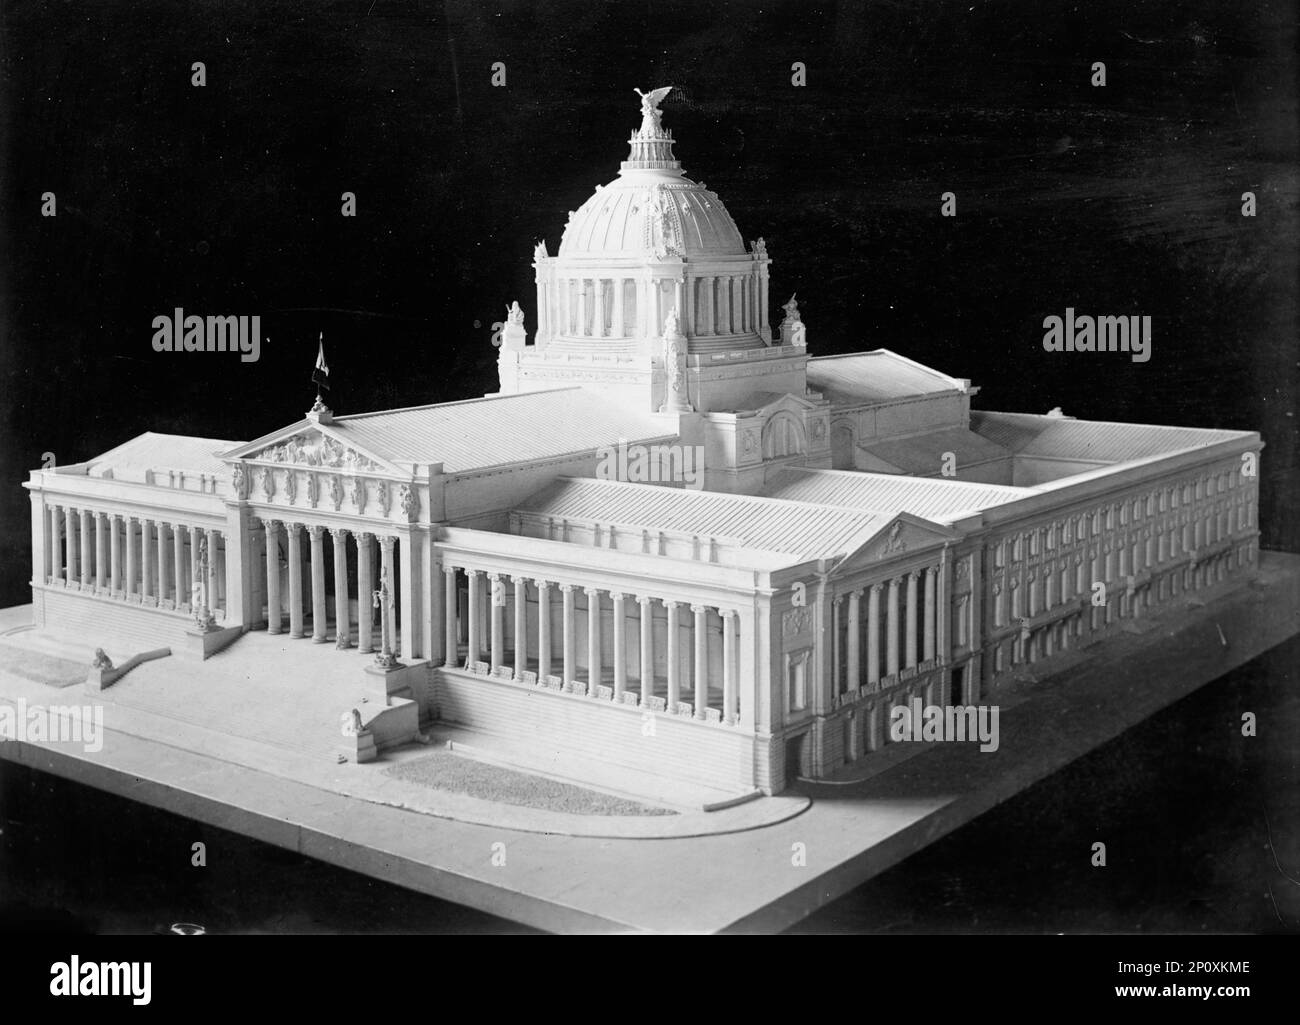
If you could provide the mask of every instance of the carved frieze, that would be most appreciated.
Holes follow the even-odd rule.
[[[280,463],[351,470],[382,471],[383,467],[355,450],[319,432],[313,432],[292,437],[280,445],[270,447],[248,457]]]
[[[795,637],[809,632],[812,626],[811,617],[811,610],[807,607],[797,607],[784,613],[782,622],[783,630],[783,636],[787,638]]]
[[[403,515],[408,521],[415,519],[419,509],[419,500],[413,489],[408,484],[402,484],[399,489],[399,507]]]

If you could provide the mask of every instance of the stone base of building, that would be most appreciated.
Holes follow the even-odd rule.
[[[782,787],[769,773],[771,738],[761,738],[740,728],[642,708],[608,698],[566,692],[510,679],[483,675],[442,666],[433,670],[433,688],[440,719],[523,744],[544,743],[630,770],[742,793],[757,789],[769,795]]]

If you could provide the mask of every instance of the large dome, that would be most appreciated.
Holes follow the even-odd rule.
[[[624,169],[610,185],[599,188],[572,216],[564,231],[559,250],[560,257],[643,257],[656,252],[686,258],[744,256],[746,252],[740,231],[716,194],[682,176],[679,169]]]

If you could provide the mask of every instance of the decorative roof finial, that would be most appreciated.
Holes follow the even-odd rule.
[[[631,134],[629,158],[621,164],[621,171],[656,170],[666,172],[673,177],[681,177],[681,166],[672,153],[673,141],[672,132],[664,129],[661,122],[662,113],[659,109],[659,105],[673,87],[668,85],[644,93],[638,88],[633,89],[641,98],[642,122],[640,128]]]
[[[658,88],[645,93],[634,87],[634,91],[641,97],[641,108],[643,119],[639,134],[644,138],[662,138],[661,111],[657,108],[673,87],[669,86]]]

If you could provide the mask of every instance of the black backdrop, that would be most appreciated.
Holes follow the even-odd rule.
[[[5,3],[0,104],[0,375],[0,605],[27,601],[29,504],[19,483],[48,450],[62,463],[86,458],[147,430],[246,440],[297,419],[310,404],[317,333],[325,332],[339,413],[469,397],[496,387],[489,327],[517,297],[534,323],[531,252],[537,238],[556,245],[567,214],[614,174],[639,115],[633,87],[676,86],[664,109],[688,173],[718,190],[748,240],[764,235],[774,259],[773,307],[797,289],[814,353],[884,346],[983,386],[977,407],[1260,430],[1265,438],[1262,523],[1265,545],[1296,551],[1297,195],[1295,12],[1293,3],[917,0],[868,3],[427,3],[139,3]],[[1295,863],[1295,643],[1165,713],[826,911],[812,928],[1255,929],[1296,916],[1270,847],[1277,838]],[[94,909],[106,893],[149,909],[180,903],[139,848],[164,832],[133,829],[87,790],[72,843],[51,814],[7,831],[10,883],[35,903]],[[155,355],[150,320],[178,305],[201,314],[261,314],[267,342],[256,364],[217,354]],[[1043,353],[1041,319],[1064,310],[1154,317],[1154,358],[1144,365],[1113,355]],[[245,872],[219,874],[193,912],[214,925],[243,929],[260,906],[282,910],[286,874],[272,871],[277,854],[258,848]],[[1102,889],[1078,855],[1103,820],[1131,854],[1121,886]],[[1258,744],[1222,741],[1244,706],[1271,724]],[[33,807],[64,808],[65,784],[33,781]],[[958,194],[958,218],[939,217],[941,192]],[[340,217],[341,192],[357,193],[359,217]],[[353,908],[366,906],[377,884],[356,881]],[[1255,191],[1260,215],[1240,217],[1240,194]],[[1107,63],[1108,86],[1088,85],[1094,60]],[[57,193],[58,217],[39,216],[44,191]],[[192,61],[206,63],[207,87],[190,86]],[[807,64],[808,86],[790,86],[792,62]],[[492,62],[507,64],[507,87],[490,86]],[[239,894],[267,878],[249,913]],[[100,926],[141,927],[106,910]]]
[[[544,237],[554,250],[568,212],[614,175],[639,118],[634,86],[675,85],[664,115],[688,174],[719,192],[747,239],[765,235],[774,259],[772,307],[797,289],[814,353],[884,346],[982,386],[978,407],[1041,412],[1058,405],[1078,417],[1258,429],[1265,434],[1264,543],[1294,550],[1296,370],[1296,178],[1294,16],[1292,5],[1131,2],[629,3],[196,3],[143,2],[111,5],[7,3],[4,16],[3,306],[0,327],[5,382],[0,603],[25,601],[29,509],[18,481],[49,451],[62,463],[84,459],[147,429],[245,441],[298,418],[310,403],[316,335],[325,332],[337,414],[473,396],[496,387],[489,325],[518,297],[535,325],[531,248]],[[151,319],[177,306],[203,314],[261,314],[266,345],[257,364],[220,354],[154,354]],[[1153,359],[1144,365],[1117,354],[1045,354],[1041,319],[1070,305],[1083,312],[1153,316]],[[958,217],[939,216],[941,192],[957,193]],[[1260,215],[1240,216],[1240,194],[1255,191]],[[1107,87],[1090,86],[1092,61],[1107,63]],[[342,192],[357,194],[358,217],[340,216]],[[807,87],[791,86],[792,62],[807,64]],[[191,62],[205,62],[207,86],[191,86]],[[41,196],[56,193],[58,216],[41,217]],[[506,87],[490,85],[494,61],[506,64]]]

